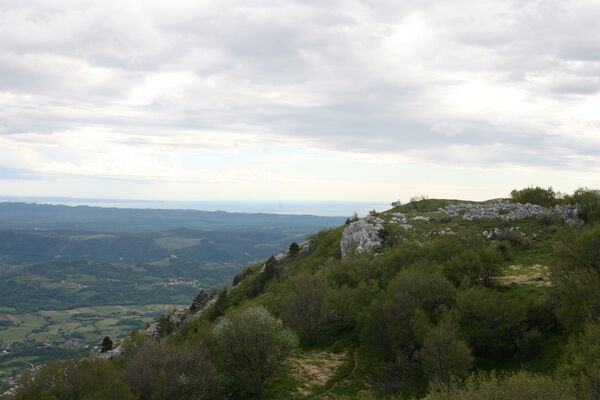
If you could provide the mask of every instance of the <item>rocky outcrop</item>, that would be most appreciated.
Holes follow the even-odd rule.
[[[563,219],[573,219],[577,218],[578,212],[578,205],[557,205],[553,208],[548,208],[538,205],[528,203],[524,204],[518,203],[513,203],[505,199],[501,199],[485,204],[477,204],[461,203],[448,206],[439,210],[451,216],[457,216],[460,212],[464,212],[462,218],[469,221],[483,218],[509,220],[516,220],[546,214],[557,214]]]
[[[99,353],[98,358],[106,360],[120,357],[122,354],[123,350],[122,346],[119,346],[115,348],[116,349],[106,351],[105,353]]]
[[[348,225],[344,230],[340,244],[341,248],[342,258],[346,257],[353,251],[360,253],[371,248],[380,246],[383,244],[379,234],[383,227],[379,221],[374,221],[374,225],[364,220],[359,220]]]
[[[155,322],[148,327],[148,328],[143,331],[143,335],[144,334],[153,338],[158,338],[159,336],[159,327],[157,322]]]

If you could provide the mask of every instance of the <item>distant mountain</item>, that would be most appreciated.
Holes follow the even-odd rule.
[[[2,202],[0,206],[0,229],[38,229],[71,230],[97,232],[126,232],[130,233],[153,232],[184,228],[207,231],[270,232],[296,233],[301,232],[309,233],[343,223],[345,217],[323,217],[311,215],[291,215],[256,213],[231,213],[220,211],[211,211],[163,209],[106,208],[102,207],[51,205],[16,202]]]

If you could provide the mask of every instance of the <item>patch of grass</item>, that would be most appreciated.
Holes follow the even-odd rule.
[[[196,245],[201,242],[202,238],[193,238],[171,237],[163,237],[155,239],[156,244],[165,249],[169,251],[174,251],[192,247]]]

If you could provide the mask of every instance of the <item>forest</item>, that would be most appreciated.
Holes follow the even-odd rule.
[[[356,247],[343,257],[340,245],[345,229],[359,221],[349,218],[343,226],[314,233],[302,246],[292,242],[288,250],[241,271],[230,284],[216,293],[199,292],[184,315],[175,311],[156,320],[156,335],[139,330],[117,344],[118,355],[91,354],[75,359],[51,362],[33,374],[24,374],[18,386],[1,399],[281,399],[285,398],[370,399],[597,399],[600,395],[600,190],[582,188],[567,196],[550,188],[531,187],[514,190],[504,203],[492,201],[480,203],[415,197],[405,205],[395,201],[389,211],[372,213],[364,220],[379,226],[379,245],[363,251]],[[498,203],[497,218],[466,216],[473,207],[490,207]],[[567,218],[556,211],[566,204],[577,210],[577,218]],[[515,205],[538,213],[513,218]]]

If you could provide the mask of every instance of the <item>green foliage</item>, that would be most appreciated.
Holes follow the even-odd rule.
[[[300,333],[301,337],[310,343],[315,343],[318,337],[320,330],[320,324],[324,316],[326,297],[328,292],[326,282],[322,279],[306,273],[302,273],[289,280],[289,292],[284,296],[281,317],[286,323]]]
[[[421,359],[424,369],[428,376],[431,387],[448,386],[457,379],[462,380],[467,377],[472,366],[473,360],[468,347],[463,340],[460,339],[458,327],[448,314],[434,327],[426,334],[421,352]]]
[[[112,399],[133,400],[135,397],[119,375],[116,368],[110,362],[97,359],[78,359],[61,362],[51,362],[37,371],[35,375],[25,374],[21,379],[15,395],[11,399],[18,400],[45,399],[65,400],[78,399]]]
[[[546,207],[551,207],[558,203],[557,193],[550,187],[546,189],[538,186],[536,187],[528,187],[520,190],[514,189],[516,190],[511,191],[511,201],[514,203],[528,203],[540,205]]]
[[[314,394],[322,393],[334,382],[338,385],[327,394],[328,398],[422,397],[429,387],[429,398],[475,399],[486,398],[593,398],[599,394],[596,382],[600,381],[595,338],[600,336],[598,329],[589,326],[600,316],[600,238],[600,227],[569,224],[552,239],[551,235],[562,221],[538,217],[519,221],[520,231],[509,232],[514,221],[443,219],[435,206],[453,203],[445,200],[414,199],[413,203],[397,207],[411,213],[422,212],[431,220],[414,221],[413,230],[404,230],[389,221],[390,213],[379,213],[392,240],[376,255],[367,252],[348,259],[340,260],[340,238],[344,227],[324,231],[310,237],[311,251],[296,252],[290,245],[290,256],[249,267],[237,275],[234,287],[221,291],[212,307],[182,328],[164,337],[159,343],[137,333],[123,343],[124,356],[114,362],[122,382],[125,376],[134,394],[141,398],[184,398],[169,389],[178,386],[170,372],[178,370],[163,351],[211,348],[210,356],[204,352],[202,368],[212,367],[212,397],[222,389],[226,398],[286,398],[299,396],[296,376],[303,373],[298,359],[283,365],[283,361],[298,344],[295,332],[302,338],[302,350],[337,352],[358,347],[357,370],[351,356],[322,387],[312,389]],[[550,287],[532,279],[521,282],[519,273],[533,273],[535,264],[551,265],[556,285]],[[506,372],[521,369],[551,373],[567,340],[563,327],[582,334],[572,337],[556,377]],[[500,240],[482,241],[481,232],[492,228],[506,233]],[[461,384],[473,365],[472,350],[477,368],[505,371],[501,373],[476,373]],[[208,295],[199,293],[191,306],[195,310],[208,302]],[[438,236],[430,234],[440,229],[444,223],[457,235]],[[521,231],[538,236],[532,243],[523,242]],[[556,242],[556,262],[551,262],[548,255]],[[506,261],[511,258],[521,269],[509,269]],[[266,309],[283,319],[288,329]],[[556,202],[570,201],[555,194]],[[190,365],[178,354],[179,364]],[[189,373],[178,371],[179,376],[187,377]],[[506,277],[496,280],[506,269]]]
[[[294,255],[295,255],[299,252],[300,248],[300,247],[297,242],[292,242],[289,247],[289,254],[293,256]]]
[[[600,190],[596,190],[585,188],[579,188],[574,193],[572,197],[572,202],[579,204],[580,208],[578,217],[582,219],[587,223],[595,223],[600,221]]]
[[[555,265],[553,269],[554,276],[559,285],[561,304],[556,313],[561,324],[570,330],[579,330],[584,322],[600,316],[600,225],[596,225],[579,235],[571,232],[564,232],[559,236],[560,243],[555,252]]]
[[[229,290],[227,286],[218,293],[217,298],[214,304],[214,306],[210,309],[208,314],[211,321],[215,320],[223,314],[228,306],[228,298]]]
[[[399,354],[409,356],[420,343],[414,328],[422,318],[414,318],[423,315],[416,310],[420,310],[430,319],[435,319],[435,311],[441,306],[452,306],[455,294],[454,286],[438,273],[409,268],[400,272],[390,284],[385,292],[374,300],[364,312],[365,316],[361,333],[361,339],[379,349],[384,359],[389,359]]]
[[[533,399],[556,400],[573,400],[580,397],[575,397],[575,391],[570,382],[555,380],[552,376],[532,374],[525,372],[510,374],[480,372],[472,375],[462,386],[456,383],[437,392],[430,393],[425,400],[529,400]]]
[[[411,198],[409,202],[403,205],[399,205],[395,206],[394,211],[407,212],[414,211],[421,212],[427,212],[436,211],[440,208],[448,206],[450,202],[446,200],[436,199],[430,199],[426,196],[415,196]]]
[[[457,312],[458,320],[463,332],[468,339],[476,354],[491,357],[512,357],[518,352],[517,344],[525,328],[526,313],[524,307],[516,300],[506,298],[493,290],[482,288],[472,288],[459,293],[457,299]]]
[[[105,336],[102,341],[101,346],[101,353],[104,353],[113,349],[113,342],[110,338],[109,336]]]
[[[371,382],[372,386],[379,395],[392,395],[395,400],[400,394],[410,388],[414,383],[418,374],[418,364],[402,357],[393,362],[387,362],[380,365],[374,372]]]
[[[251,307],[243,312],[230,315],[219,320],[214,330],[216,356],[219,366],[226,375],[235,379],[234,385],[238,391],[248,390],[253,394],[260,398],[263,392],[263,383],[278,370],[281,364],[295,349],[298,345],[298,339],[290,329],[284,327],[281,320],[274,318],[264,307]]]
[[[161,399],[167,400],[206,399],[214,398],[219,392],[219,380],[216,368],[210,359],[208,353],[204,347],[199,345],[193,346],[182,345],[172,348],[163,343],[150,340],[141,343],[129,357],[123,371],[126,381],[133,392],[140,400]]]
[[[574,380],[578,389],[581,398],[591,395],[596,399],[600,394],[600,323],[595,321],[586,324],[583,330],[580,334],[574,335],[570,338],[569,343],[563,355],[562,362],[558,369],[559,376]]]
[[[193,302],[190,307],[190,311],[194,312],[204,307],[204,305],[208,302],[209,298],[208,294],[203,290],[201,290],[195,298]]]
[[[576,331],[580,330],[584,322],[594,318],[600,316],[600,278],[597,272],[593,270],[580,270],[571,274],[560,286],[560,307],[555,311],[559,322],[566,328],[571,331]]]
[[[451,258],[448,262],[444,263],[443,268],[444,275],[457,286],[467,282],[471,285],[483,284],[485,286],[490,287],[496,278],[500,275],[502,259],[500,253],[489,248],[483,247],[466,249],[461,253]]]

